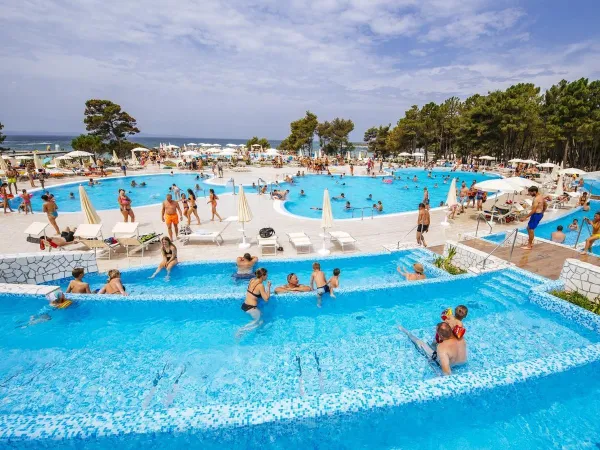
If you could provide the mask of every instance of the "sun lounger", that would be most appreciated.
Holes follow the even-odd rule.
[[[313,244],[308,236],[303,232],[298,233],[287,233],[289,241],[293,246],[296,250],[298,254],[303,253],[310,253],[311,248]]]
[[[232,221],[228,221],[222,229],[218,231],[200,230],[193,231],[191,234],[185,235],[180,235],[180,240],[182,241],[183,245],[187,245],[190,241],[206,241],[215,243],[219,246],[224,243],[224,239],[221,234],[228,228]]]
[[[80,224],[77,228],[74,234],[75,238],[89,249],[94,250],[96,258],[98,258],[105,253],[108,255],[109,260],[111,257],[111,253],[113,253],[119,245],[117,242],[111,243],[104,239],[101,229],[102,225],[100,224]]]
[[[346,252],[346,248],[350,248],[356,251],[356,244],[357,240],[348,233],[343,231],[333,231],[329,233],[332,242],[337,242],[342,247],[342,252]]]
[[[141,251],[141,257],[143,258],[145,249],[151,244],[159,242],[161,235],[156,233],[151,233],[140,236],[139,233],[139,222],[117,222],[112,230],[113,235],[118,244],[126,249],[127,257],[133,254]]]
[[[277,240],[277,236],[274,235],[269,238],[263,238],[258,235],[256,239],[262,255],[267,254],[276,254],[279,244]]]
[[[46,229],[49,225],[49,223],[43,222],[34,222],[28,226],[24,231],[24,233],[28,235],[28,237],[38,238],[46,235]]]

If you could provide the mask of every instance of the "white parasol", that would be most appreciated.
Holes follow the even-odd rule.
[[[322,215],[321,228],[323,228],[323,244],[322,248],[317,252],[323,256],[330,255],[330,251],[326,246],[326,236],[325,231],[333,226],[333,218],[330,199],[329,193],[327,189],[324,190],[323,198]]]
[[[79,193],[81,204],[81,208],[84,215],[88,224],[97,224],[101,223],[101,220],[97,213],[88,196],[87,193],[81,184],[79,187]]]
[[[253,217],[246,198],[243,186],[240,185],[238,193],[237,204],[237,208],[238,220],[242,225],[242,243],[238,244],[240,249],[245,249],[249,248],[251,244],[246,242],[245,232],[244,227],[245,222],[250,222]]]
[[[458,204],[456,192],[456,179],[457,178],[453,177],[450,185],[446,201],[447,206],[449,211],[453,206]],[[443,226],[448,226],[449,224],[448,219],[448,215],[446,215],[444,221],[440,223]]]

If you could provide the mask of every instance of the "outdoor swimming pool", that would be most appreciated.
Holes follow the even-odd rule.
[[[311,208],[321,208],[323,201],[323,191],[327,188],[330,194],[334,219],[348,219],[353,217],[361,217],[360,208],[367,208],[364,212],[365,217],[371,217],[373,203],[381,201],[384,207],[383,213],[373,212],[374,215],[395,213],[418,210],[418,204],[423,200],[423,188],[428,187],[431,207],[437,207],[441,201],[446,201],[450,181],[445,185],[443,178],[448,175],[458,177],[457,187],[460,188],[460,182],[465,181],[468,187],[473,180],[481,181],[499,177],[495,175],[467,172],[451,172],[447,169],[435,168],[432,173],[432,178],[428,178],[428,172],[421,169],[403,169],[394,171],[394,174],[403,180],[395,180],[390,184],[383,182],[381,177],[369,177],[359,176],[351,177],[348,172],[342,179],[338,173],[331,177],[324,175],[313,175],[295,178],[295,185],[284,187],[290,190],[290,195],[284,205],[285,209],[295,215],[312,218],[321,218],[322,212]],[[345,209],[346,201],[350,201],[351,208],[358,208],[354,211]],[[343,200],[333,199],[343,193],[347,197]],[[413,176],[417,176],[418,182],[412,182]],[[301,189],[305,191],[305,196],[300,196]],[[368,195],[372,193],[372,200],[368,200]],[[433,187],[437,183],[438,187]]]
[[[46,188],[46,190],[53,194],[59,207],[59,212],[77,212],[81,210],[81,206],[78,189],[79,185],[83,185],[92,203],[97,210],[118,209],[117,198],[119,189],[125,189],[132,200],[132,207],[159,204],[164,200],[170,186],[175,183],[184,193],[189,188],[193,189],[197,183],[203,190],[196,192],[197,197],[208,196],[208,190],[212,188],[218,194],[226,192],[232,192],[232,188],[211,185],[200,180],[196,180],[196,174],[187,173],[171,176],[167,174],[161,174],[108,178],[93,178],[102,184],[88,186],[86,181]],[[43,193],[41,190],[33,193],[32,203],[34,211],[41,212],[43,202],[40,197]],[[148,186],[132,188],[130,183],[133,179],[137,183],[146,182]],[[18,205],[21,200],[16,198],[11,205]],[[74,193],[75,199],[70,199],[70,193]]]
[[[231,276],[238,270],[232,262],[183,263],[173,268],[169,282],[165,281],[165,271],[155,279],[147,279],[155,270],[156,266],[132,269],[122,271],[121,279],[130,295],[143,295],[166,296],[171,298],[223,295],[240,295],[241,299],[248,285],[248,279],[237,279]],[[321,261],[321,266],[328,278],[332,276],[333,268],[340,268],[342,272],[340,280],[342,288],[369,287],[404,281],[404,277],[396,271],[399,266],[403,271],[413,272],[412,266],[415,262],[428,263],[433,261],[432,253],[416,249],[406,251],[358,257],[354,256],[334,258],[326,258]],[[261,259],[255,268],[266,267],[273,288],[285,284],[289,273],[296,273],[301,284],[309,284],[314,258],[306,259],[277,260]],[[92,290],[102,288],[106,282],[106,274],[87,274],[85,278]],[[438,276],[440,271],[425,263],[425,275],[430,278]],[[52,285],[60,285],[65,291],[71,278],[46,283]]]
[[[550,214],[546,214],[546,217],[550,217],[550,220],[544,221],[536,228],[535,233],[536,237],[544,238],[551,241],[551,235],[556,229],[558,225],[562,225],[566,238],[563,244],[569,246],[574,246],[577,241],[579,245],[584,242],[590,235],[591,227],[583,226],[578,242],[577,239],[579,231],[569,230],[568,226],[577,218],[580,228],[583,222],[583,218],[586,217],[592,220],[595,213],[600,211],[600,201],[591,200],[590,205],[590,210],[584,212],[582,208],[578,208],[568,214],[554,219]],[[483,236],[484,239],[499,243],[506,237],[506,232]],[[592,253],[596,254],[600,254],[600,242],[597,241],[592,248]],[[526,226],[519,231],[526,234]]]
[[[548,357],[547,366],[561,368],[550,359],[579,351],[588,353],[600,343],[599,334],[529,302],[528,291],[540,281],[510,270],[488,274],[418,282],[400,287],[341,293],[337,299],[325,299],[322,309],[316,308],[313,297],[292,295],[276,298],[264,306],[265,326],[236,340],[235,333],[249,319],[240,309],[241,300],[222,299],[190,301],[84,300],[65,310],[51,311],[52,320],[22,328],[45,302],[31,297],[0,297],[0,439],[21,437],[53,446],[51,439],[81,439],[100,448],[132,448],[142,443],[150,448],[181,447],[200,441],[208,447],[246,448],[250,445],[278,449],[310,444],[325,448],[400,447],[425,448],[440,439],[470,449],[495,443],[496,448],[510,447],[513,432],[520,448],[547,447],[556,442],[597,442],[598,432],[591,410],[599,401],[591,395],[600,389],[593,375],[586,385],[589,367],[515,385],[512,370],[522,375]],[[428,341],[443,308],[463,303],[471,309],[466,321],[470,360],[452,378],[442,379],[395,326],[400,323]],[[478,387],[475,395],[434,400],[449,388],[459,394],[465,383]],[[368,407],[372,402],[384,404],[393,398],[402,399],[397,407]],[[573,427],[545,429],[556,418]],[[509,377],[511,386],[493,388],[495,380]],[[555,395],[567,387],[574,389],[573,395]]]

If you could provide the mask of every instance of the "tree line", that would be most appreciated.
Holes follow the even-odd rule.
[[[476,94],[463,101],[456,97],[452,97],[439,104],[431,102],[421,106],[413,105],[393,127],[389,124],[370,128],[364,133],[364,139],[370,150],[378,156],[389,156],[404,152],[412,153],[419,149],[443,159],[460,158],[466,162],[473,156],[491,155],[503,162],[514,158],[533,159],[542,162],[548,160],[570,166],[596,170],[600,165],[600,81],[589,82],[585,77],[572,82],[562,80],[542,94],[540,88],[530,83],[521,83],[483,95]]]

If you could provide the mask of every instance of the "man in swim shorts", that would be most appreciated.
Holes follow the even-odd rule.
[[[426,248],[426,242],[425,242],[423,234],[427,232],[430,224],[430,216],[429,212],[424,203],[420,203],[418,207],[418,219],[416,236],[417,244],[421,245]]]
[[[180,207],[178,202],[174,201],[171,194],[167,194],[166,199],[162,204],[161,217],[162,221],[166,223],[168,233],[171,240],[173,240],[173,227],[175,231],[175,239],[179,238],[178,237],[178,228],[179,220],[183,215]]]
[[[529,238],[528,240],[528,244],[522,247],[524,250],[531,250],[533,247],[533,243],[535,236],[535,230],[542,219],[547,207],[547,205],[543,197],[539,192],[537,186],[531,186],[528,190],[528,194],[534,198],[532,203],[531,210],[527,216],[522,219],[522,221],[529,219],[527,229]]]
[[[325,273],[321,270],[320,263],[314,262],[312,266],[313,270],[310,281],[311,291],[316,284],[317,288],[317,306],[321,308],[322,300],[322,295],[330,292],[330,288],[326,279]]]
[[[12,166],[10,162],[8,162],[8,169],[5,174],[7,179],[8,187],[10,193],[16,196],[18,191],[17,182],[18,173],[17,172]],[[15,190],[14,194],[13,194],[12,190],[12,186],[14,186]]]
[[[287,277],[287,284],[281,286],[276,288],[274,292],[278,294],[288,292],[307,292],[313,289],[309,286],[305,285],[301,285],[298,278],[296,274],[290,273]]]

